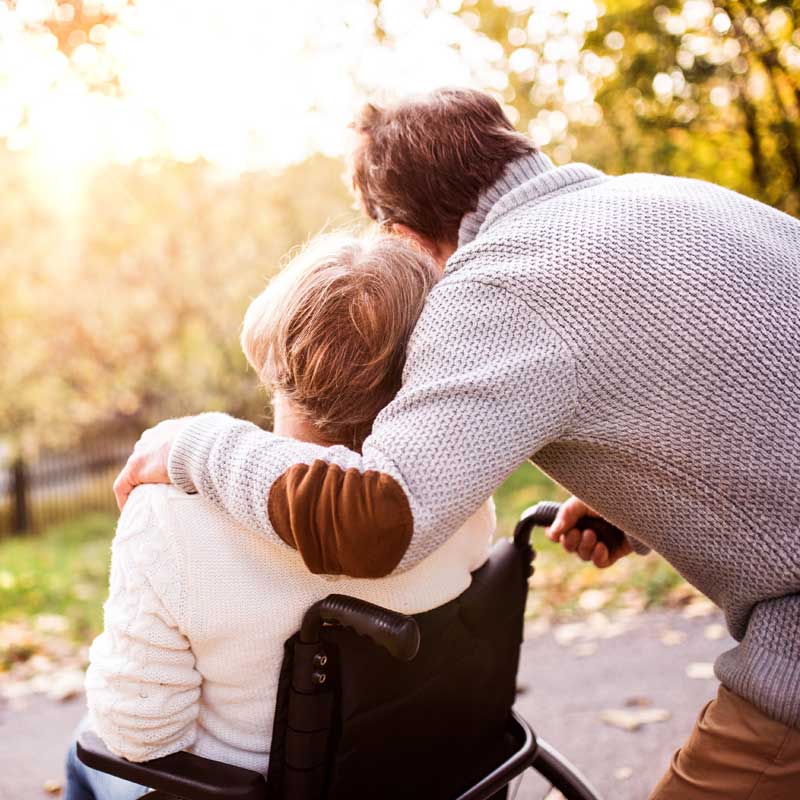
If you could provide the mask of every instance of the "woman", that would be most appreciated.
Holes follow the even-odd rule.
[[[262,534],[239,527],[205,499],[165,486],[139,486],[122,512],[113,546],[110,592],[105,608],[105,630],[92,645],[86,683],[90,724],[113,752],[133,761],[145,761],[181,750],[266,773],[283,643],[298,629],[304,610],[332,592],[352,595],[407,614],[433,609],[459,595],[470,583],[471,573],[485,561],[495,525],[493,505],[485,504],[442,548],[408,572],[374,581],[310,574],[296,550],[269,542]],[[439,270],[433,261],[405,240],[382,233],[359,238],[347,235],[322,236],[295,258],[248,308],[241,338],[246,357],[273,396],[276,434],[325,445],[342,444],[359,450],[377,415],[400,388],[407,342]],[[145,790],[98,774],[78,763],[73,750],[68,763],[67,800],[135,798]],[[224,468],[248,475],[248,464],[231,461]],[[211,455],[225,464],[226,452]]]

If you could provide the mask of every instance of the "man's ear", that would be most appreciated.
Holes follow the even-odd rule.
[[[419,246],[434,256],[436,255],[436,243],[428,237],[414,229],[402,223],[392,223],[391,228],[392,232],[400,236],[411,239]]]
[[[431,255],[436,262],[443,268],[447,260],[454,252],[455,248],[445,243],[439,242],[402,223],[393,223],[391,227],[392,232],[396,234],[410,239],[416,243],[419,247]]]

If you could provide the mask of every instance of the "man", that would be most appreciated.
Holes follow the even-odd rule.
[[[241,522],[300,551],[310,571],[369,577],[409,568],[446,540],[518,464],[529,458],[582,500],[570,500],[551,534],[603,567],[635,548],[656,550],[721,607],[739,645],[719,658],[715,669],[723,685],[652,796],[661,800],[704,798],[790,800],[800,793],[800,500],[796,491],[800,477],[800,222],[762,204],[707,183],[653,175],[607,176],[581,163],[557,168],[514,129],[493,99],[477,91],[440,90],[384,109],[368,106],[355,125],[361,139],[353,155],[353,183],[370,218],[419,241],[445,269],[411,338],[402,391],[379,416],[360,453],[294,442],[217,413],[163,424],[145,436],[114,486],[120,503],[138,483],[169,481],[189,492],[199,491]],[[590,508],[628,533],[629,541],[615,552],[574,530],[575,520]]]

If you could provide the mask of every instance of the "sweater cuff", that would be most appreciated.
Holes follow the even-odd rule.
[[[220,435],[239,422],[227,414],[214,412],[201,414],[191,419],[172,444],[168,459],[168,474],[172,483],[186,493],[193,494],[198,492],[207,469],[209,455]]]
[[[637,539],[633,537],[626,533],[626,537],[634,552],[638,554],[643,556],[648,554],[651,552],[651,548]]]

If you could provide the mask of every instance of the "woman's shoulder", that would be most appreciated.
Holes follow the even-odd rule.
[[[136,488],[130,497],[120,518],[114,547],[129,551],[133,558],[141,559],[143,553],[164,553],[164,558],[159,561],[171,560],[177,578],[191,586],[214,580],[214,576],[235,572],[247,567],[249,561],[260,564],[263,572],[273,574],[281,567],[286,567],[287,557],[281,558],[280,551],[272,554],[268,561],[268,569],[263,567],[265,549],[269,547],[268,539],[259,532],[245,529],[212,502],[198,494],[187,494],[174,486],[162,485],[144,485]],[[280,549],[295,555],[285,544]]]
[[[132,539],[152,534],[154,530],[162,528],[161,519],[164,515],[166,496],[170,487],[153,484],[146,484],[136,487],[129,496],[118,521],[114,545],[120,545]]]
[[[177,541],[186,536],[196,536],[198,531],[211,529],[230,528],[234,523],[210,502],[198,494],[190,495],[171,485],[151,484],[137,486],[129,497],[119,519],[116,539],[126,539],[131,537],[145,535],[156,536],[158,530],[163,534],[168,533],[171,539]]]
[[[170,490],[167,486],[145,485],[136,488],[130,495],[120,516],[112,546],[111,588],[108,605],[112,611],[116,606],[111,600],[117,598],[117,605],[127,603],[126,597],[144,598],[154,594],[172,614],[181,607],[182,587],[180,562],[172,533],[165,524],[166,506]]]

